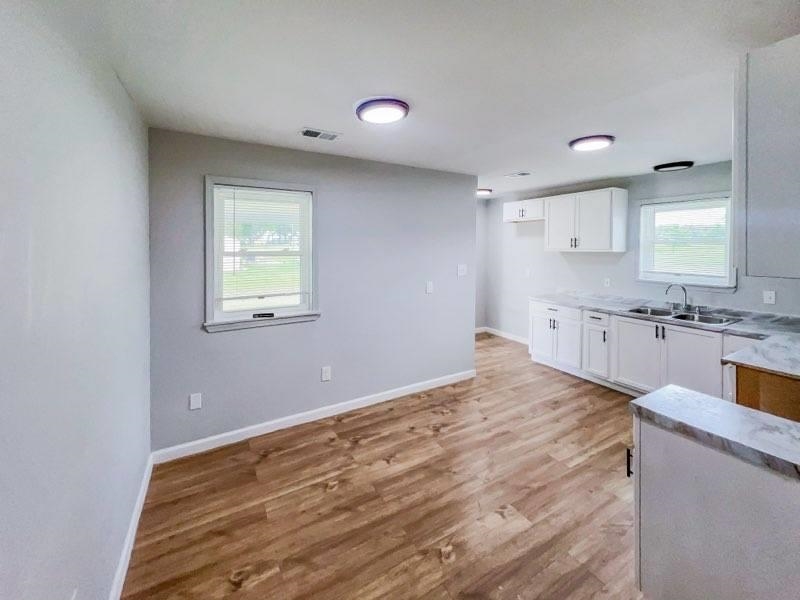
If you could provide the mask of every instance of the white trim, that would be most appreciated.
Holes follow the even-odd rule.
[[[138,494],[133,510],[124,542],[121,555],[117,567],[109,596],[109,600],[119,600],[121,596],[124,584],[126,578],[140,518],[143,508],[151,477],[154,462],[153,455],[151,453],[147,459]]]
[[[203,328],[209,333],[243,329],[256,327],[273,326],[300,322],[315,321],[321,317],[321,313],[317,312],[306,312],[287,315],[280,315],[268,318],[255,318],[240,320],[213,322],[207,322],[203,324]]]
[[[335,404],[325,406],[238,429],[154,451],[152,455],[153,464],[159,464],[241,441],[249,438],[339,414],[408,395],[455,383],[475,377],[476,373],[475,369],[469,370],[393,389]]]
[[[506,332],[502,331],[489,327],[479,327],[475,329],[475,333],[489,333],[493,335],[526,345],[527,346],[529,342],[527,338]]]

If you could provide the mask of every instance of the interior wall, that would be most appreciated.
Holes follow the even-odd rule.
[[[477,198],[476,217],[476,307],[475,324],[476,328],[486,327],[487,271],[486,265],[487,251],[487,199]]]
[[[668,299],[664,294],[667,284],[637,281],[636,265],[638,252],[639,208],[642,200],[699,193],[731,190],[731,162],[722,162],[671,173],[658,173],[583,183],[568,187],[521,192],[511,197],[492,199],[486,207],[487,244],[486,261],[487,280],[486,291],[486,326],[527,338],[528,296],[560,290],[576,290],[664,301]],[[574,254],[544,251],[544,222],[502,223],[502,203],[514,199],[545,196],[610,186],[626,187],[629,196],[628,251],[622,254],[600,253]],[[707,288],[689,288],[690,301],[697,304],[791,314],[800,313],[800,280],[747,277],[740,271],[737,291],[711,291]],[[776,290],[778,300],[774,306],[762,304],[762,290]],[[679,290],[672,290],[669,300],[680,300]],[[611,287],[605,288],[602,281],[607,277],[611,279]],[[737,234],[736,244],[741,247],[741,234]],[[735,217],[738,221],[742,216],[738,211]],[[795,252],[800,252],[799,242]]]
[[[150,130],[152,406],[153,448],[158,449],[325,406],[473,369],[475,306],[475,177],[159,130]],[[208,174],[312,185],[316,189],[314,245],[317,249],[318,300],[322,316],[317,321],[212,333],[204,332],[204,176]],[[203,409],[188,411],[188,394],[203,393]],[[331,365],[333,381],[320,382],[320,368]],[[457,278],[457,264],[468,264],[468,276]],[[434,281],[434,294],[425,294],[427,280]]]
[[[149,287],[146,130],[136,110],[114,73],[89,61],[80,49],[29,2],[10,0],[0,4],[0,170],[4,180],[0,196],[0,287],[3,291],[0,355],[0,457],[0,597],[18,600],[69,600],[108,599],[149,454]]]

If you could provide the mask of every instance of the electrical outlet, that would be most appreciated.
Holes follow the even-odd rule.
[[[605,288],[609,288],[611,285],[611,279],[607,277],[603,279],[603,285]]]
[[[433,281],[427,281],[426,284],[426,294],[433,294],[434,290],[434,286]]]
[[[202,408],[202,393],[193,393],[189,395],[189,410],[197,410]]]
[[[763,293],[763,303],[765,304],[774,305],[776,302],[776,291],[769,291],[765,290]]]
[[[459,278],[464,277],[467,275],[468,269],[467,265],[465,264],[458,264],[457,269],[457,275]]]
[[[332,376],[332,370],[331,366],[323,366],[321,369],[321,375],[320,377],[322,382],[327,382],[331,380]]]

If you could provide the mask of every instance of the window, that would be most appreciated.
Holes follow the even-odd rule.
[[[731,258],[731,205],[730,194],[725,193],[712,196],[697,196],[641,205],[639,278],[643,280],[665,282],[675,282],[693,285],[720,287],[732,287],[735,283]]]
[[[316,319],[312,264],[312,214],[313,194],[310,189],[258,181],[206,177],[206,329],[210,331]]]

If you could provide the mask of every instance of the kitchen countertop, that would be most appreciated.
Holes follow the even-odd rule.
[[[723,364],[731,364],[750,368],[791,378],[800,379],[800,335],[785,334],[787,335],[774,335],[752,346],[738,351],[726,356],[722,360]]]
[[[800,479],[800,423],[795,422],[673,385],[669,385],[632,401],[630,405],[631,411],[643,421],[649,422],[663,429],[684,435],[702,444],[734,456],[749,463],[769,469],[795,479]]]
[[[531,296],[530,300],[638,319],[658,322],[746,337],[761,341],[750,347],[723,357],[722,364],[733,364],[752,368],[776,374],[800,379],[800,317],[709,307],[709,311],[716,315],[728,316],[740,320],[727,325],[716,325],[675,320],[669,317],[646,315],[629,312],[631,308],[643,306],[655,308],[671,308],[671,304],[649,300],[575,292],[566,292]]]

